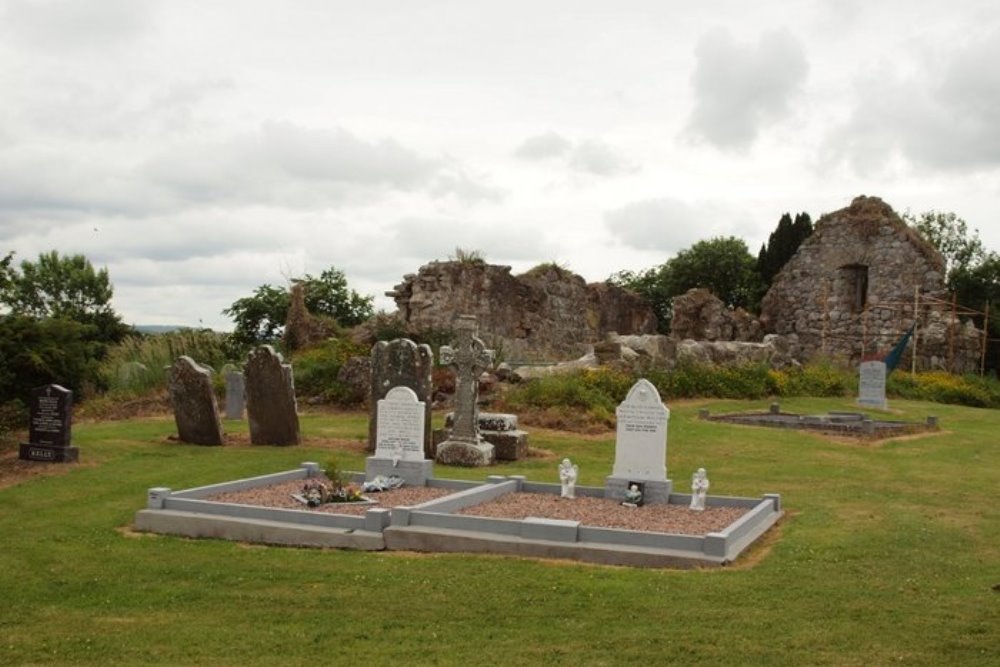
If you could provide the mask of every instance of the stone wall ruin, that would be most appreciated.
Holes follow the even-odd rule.
[[[859,196],[846,208],[821,216],[813,231],[775,278],[762,303],[760,320],[765,332],[795,337],[803,358],[824,354],[844,358],[855,364],[867,356],[884,356],[917,318],[918,322],[917,369],[941,368],[958,372],[977,371],[982,339],[978,331],[948,313],[944,260],[937,250],[906,225],[887,203],[876,197]],[[908,366],[913,347],[912,342],[902,363]]]
[[[589,345],[604,339],[609,331],[631,334],[656,333],[656,317],[645,300],[628,290],[604,283],[587,284],[582,277],[554,265],[542,265],[522,275],[512,276],[510,267],[471,261],[435,261],[421,267],[417,273],[404,276],[404,281],[386,294],[394,298],[401,318],[409,331],[449,330],[457,313],[474,315],[478,321],[480,335],[489,346],[499,349],[507,360],[523,361],[570,359],[583,354]]]

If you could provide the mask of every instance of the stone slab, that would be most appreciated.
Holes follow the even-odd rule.
[[[19,447],[19,459],[22,460],[44,462],[77,462],[79,458],[79,448],[71,446],[65,447],[57,446],[37,445],[29,443],[22,443]]]
[[[517,461],[528,456],[528,432],[515,430],[513,431],[481,431],[482,438],[494,446],[496,460]]]
[[[291,367],[283,363],[282,357],[268,344],[250,351],[244,370],[246,403],[251,443],[255,445],[276,445],[283,446],[300,444],[301,436]]]
[[[598,564],[640,567],[685,568],[718,567],[726,564],[726,559],[703,554],[642,547],[580,542],[572,543],[491,535],[479,532],[408,526],[393,526],[384,529],[383,534],[387,549],[427,552],[485,553],[548,559],[568,559]]]
[[[187,356],[180,356],[169,369],[167,384],[179,439],[183,442],[192,444],[216,446],[223,444],[224,438],[211,380],[211,373]]]
[[[384,398],[378,401],[377,410],[378,420],[376,432],[376,441],[375,456],[379,458],[412,461],[423,461],[425,457],[425,430],[426,406],[411,388],[399,385],[389,390]]]
[[[516,414],[504,413],[494,413],[480,412],[478,416],[478,423],[481,431],[514,431],[518,430],[518,418]],[[450,412],[445,415],[445,428],[449,429],[453,426],[454,420],[454,412]]]
[[[617,428],[614,466],[612,477],[642,481],[666,481],[667,428],[669,419],[669,411],[662,402],[657,389],[647,379],[640,379],[632,387],[624,400],[616,409]]]
[[[366,531],[299,524],[257,519],[252,519],[169,510],[147,510],[138,511],[135,518],[135,530],[199,538],[215,538],[258,543],[301,546],[342,548],[355,550],[378,551],[386,549],[382,533]]]
[[[886,364],[881,361],[867,361],[859,364],[859,395],[856,403],[863,406],[880,409],[887,409],[886,392],[886,383],[887,371]]]
[[[29,443],[53,447],[67,447],[71,445],[71,433],[73,392],[59,385],[51,384],[33,389],[30,404]]]
[[[397,460],[373,456],[366,459],[365,479],[369,481],[379,475],[389,476],[396,475],[403,479],[404,483],[409,486],[416,486],[421,487],[426,485],[428,480],[433,476],[433,461],[428,459],[416,461]]]

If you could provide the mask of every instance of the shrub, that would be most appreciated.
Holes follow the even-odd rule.
[[[612,423],[617,405],[623,400],[636,377],[624,372],[606,368],[601,368],[536,378],[514,387],[505,395],[505,403],[515,410],[540,409],[544,411],[556,408],[571,408],[587,413],[591,419],[608,424]]]
[[[19,399],[0,404],[0,445],[7,444],[13,442],[15,432],[20,430],[26,428],[28,421],[28,412],[23,403]]]
[[[901,373],[892,373],[887,380],[887,393],[907,399],[923,400],[976,407],[1000,407],[1000,382],[991,378],[982,378],[972,375],[959,376],[939,371],[934,371],[915,374]]]
[[[833,397],[849,395],[857,390],[857,373],[844,368],[840,368],[828,362],[824,361],[803,366],[768,371],[772,394],[779,396],[800,396]]]
[[[225,350],[227,335],[209,330],[186,329],[162,334],[134,336],[111,348],[100,367],[100,376],[111,394],[141,395],[166,387],[166,376],[165,367],[171,366],[178,357],[185,355],[190,357],[200,364],[214,368],[216,377],[227,360]]]
[[[326,402],[339,403],[349,402],[353,392],[337,380],[340,369],[349,358],[369,354],[365,348],[345,338],[332,338],[297,353],[292,358],[297,393],[317,397]]]
[[[762,364],[747,364],[732,366],[720,366],[687,362],[681,363],[671,372],[658,371],[650,372],[647,377],[657,388],[663,398],[684,398],[705,397],[728,398],[762,398],[775,393],[775,386],[768,367]]]

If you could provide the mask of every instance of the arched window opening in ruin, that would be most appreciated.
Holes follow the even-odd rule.
[[[860,264],[850,264],[840,268],[842,281],[845,288],[844,293],[853,313],[859,313],[864,310],[868,299],[868,266]]]

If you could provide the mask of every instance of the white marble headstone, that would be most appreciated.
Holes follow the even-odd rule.
[[[663,403],[655,386],[645,379],[639,379],[630,390],[626,398],[616,409],[617,423],[616,452],[612,476],[629,480],[652,481],[666,481],[666,454],[669,411]]]
[[[375,457],[388,458],[406,461],[424,461],[424,449],[423,445],[425,412],[425,406],[412,389],[402,386],[391,388],[384,398],[379,400],[377,410],[378,416]]]
[[[886,395],[886,382],[887,370],[884,361],[863,361],[859,367],[859,388],[858,405],[882,409],[887,408]]]

